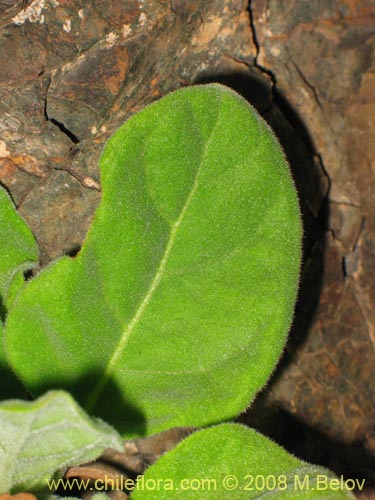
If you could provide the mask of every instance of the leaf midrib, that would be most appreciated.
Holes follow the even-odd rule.
[[[199,186],[199,176],[210,144],[219,120],[221,108],[219,101],[216,119],[209,136],[205,143],[202,154],[200,164],[197,170],[191,190],[186,200],[179,216],[176,221],[171,227],[170,236],[166,248],[155,275],[147,292],[143,300],[136,311],[132,319],[123,332],[117,346],[104,371],[98,382],[86,400],[85,407],[88,412],[92,411],[100,395],[104,389],[114,370],[119,359],[125,350],[130,338],[132,332],[140,320],[144,311],[150,302],[164,275],[167,264],[175,242],[179,228],[184,219],[186,213],[189,208]]]

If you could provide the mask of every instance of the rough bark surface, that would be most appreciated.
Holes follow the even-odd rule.
[[[42,249],[41,265],[65,253],[75,253],[82,243],[101,195],[97,163],[104,142],[124,120],[153,100],[178,87],[200,82],[218,81],[230,85],[253,103],[275,130],[286,151],[300,195],[305,228],[304,263],[299,300],[295,322],[284,358],[258,405],[243,418],[256,423],[265,408],[290,416],[304,430],[343,447],[341,457],[349,447],[348,462],[361,457],[367,477],[374,478],[375,434],[375,220],[374,199],[375,177],[375,0],[252,0],[194,0],[92,0],[36,0],[27,2],[8,1],[0,3],[0,182],[9,190],[20,211],[33,230]],[[274,429],[269,432],[280,437]]]

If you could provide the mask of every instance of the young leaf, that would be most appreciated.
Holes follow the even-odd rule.
[[[14,493],[23,491],[36,492],[49,486],[47,481],[51,479],[57,471],[61,471],[69,466],[77,465],[96,459],[104,449],[111,447],[119,450],[123,448],[122,441],[117,432],[104,422],[91,420],[76,403],[70,395],[60,391],[51,391],[33,403],[17,400],[6,401],[0,404],[0,493]]]
[[[10,307],[14,297],[23,285],[23,273],[35,266],[38,261],[38,246],[30,230],[26,224],[18,214],[9,196],[4,189],[0,187],[0,316],[4,320],[6,310]]]
[[[29,228],[18,214],[10,198],[4,189],[0,187],[0,399],[12,397],[21,396],[24,392],[20,384],[7,365],[4,351],[3,324],[7,311],[11,306],[15,296],[24,285],[24,280],[23,275],[24,271],[31,269],[38,261],[38,246]]]
[[[132,500],[149,499],[152,490],[152,500],[175,500],[179,498],[186,500],[230,500],[245,500],[265,498],[285,500],[315,499],[320,500],[337,500],[354,499],[350,492],[340,485],[340,481],[330,471],[299,460],[271,441],[253,430],[237,424],[224,424],[212,428],[196,432],[177,445],[175,449],[163,456],[147,470],[144,476],[138,483],[131,497]]]
[[[240,96],[219,84],[182,89],[169,95],[140,112],[123,125],[107,143],[100,162],[103,197],[82,250],[75,259],[64,257],[34,278],[23,291],[7,322],[7,348],[13,367],[32,392],[39,393],[50,387],[62,387],[70,390],[86,408],[129,434],[153,433],[175,426],[201,426],[233,417],[245,408],[270,375],[281,353],[292,317],[300,263],[301,227],[297,197],[281,148],[266,124]]]

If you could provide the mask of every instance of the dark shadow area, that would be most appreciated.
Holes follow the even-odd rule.
[[[27,391],[9,367],[0,365],[0,402],[7,399],[29,399]]]
[[[24,272],[24,277],[25,281],[27,281],[31,279],[34,275],[34,269],[31,269]]]
[[[146,422],[143,413],[136,407],[125,400],[114,379],[109,379],[103,391],[105,394],[105,399],[99,399],[98,403],[91,409],[86,411],[93,417],[100,418],[111,425],[121,434],[127,434],[144,435],[146,431]],[[41,395],[50,390],[64,390],[70,393],[84,409],[87,398],[102,376],[102,371],[95,370],[82,377],[69,381],[53,380],[51,378],[47,381],[42,380],[38,386],[33,388],[33,394]]]
[[[77,244],[67,250],[62,253],[67,256],[72,257],[72,258],[77,256],[81,249],[81,245]]]
[[[7,311],[2,299],[2,297],[0,297],[0,321],[3,322],[4,322],[7,314]]]

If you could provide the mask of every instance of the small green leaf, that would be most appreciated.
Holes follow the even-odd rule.
[[[6,401],[0,404],[0,493],[12,493],[24,491],[33,492],[43,489],[48,489],[48,481],[59,471],[63,470],[69,466],[78,465],[95,459],[107,448],[123,449],[121,438],[116,431],[102,421],[93,421],[86,415],[69,394],[59,391],[52,391],[34,402],[28,402],[17,400]]]
[[[38,394],[49,388],[67,388],[88,410],[110,422],[127,435],[153,433],[175,426],[201,426],[231,418],[247,407],[272,372],[282,350],[291,321],[296,294],[301,252],[301,226],[297,197],[282,150],[267,125],[247,103],[235,93],[220,85],[207,85],[179,90],[154,103],[124,124],[107,143],[100,162],[103,192],[102,201],[81,252],[76,258],[63,258],[39,274],[23,291],[8,318],[6,335],[9,357],[16,372],[33,393]]]
[[[26,224],[18,214],[9,196],[4,189],[0,187],[0,303],[2,320],[4,318],[5,312],[11,305],[15,296],[24,284],[23,273],[35,266],[38,261],[38,246],[30,230]]]
[[[186,500],[247,500],[265,498],[285,500],[316,499],[338,500],[355,499],[346,488],[340,488],[340,481],[329,470],[299,460],[271,441],[253,430],[237,424],[224,424],[219,426],[197,432],[185,439],[148,469],[131,496],[132,500],[149,499],[151,494],[153,500],[175,500],[179,498]]]
[[[23,273],[35,266],[38,260],[38,246],[29,228],[18,214],[9,196],[4,189],[0,187],[0,382],[0,399],[25,395],[21,385],[9,368],[6,359],[4,351],[3,326],[2,322],[5,320],[6,314],[11,306],[16,295],[24,285]]]

